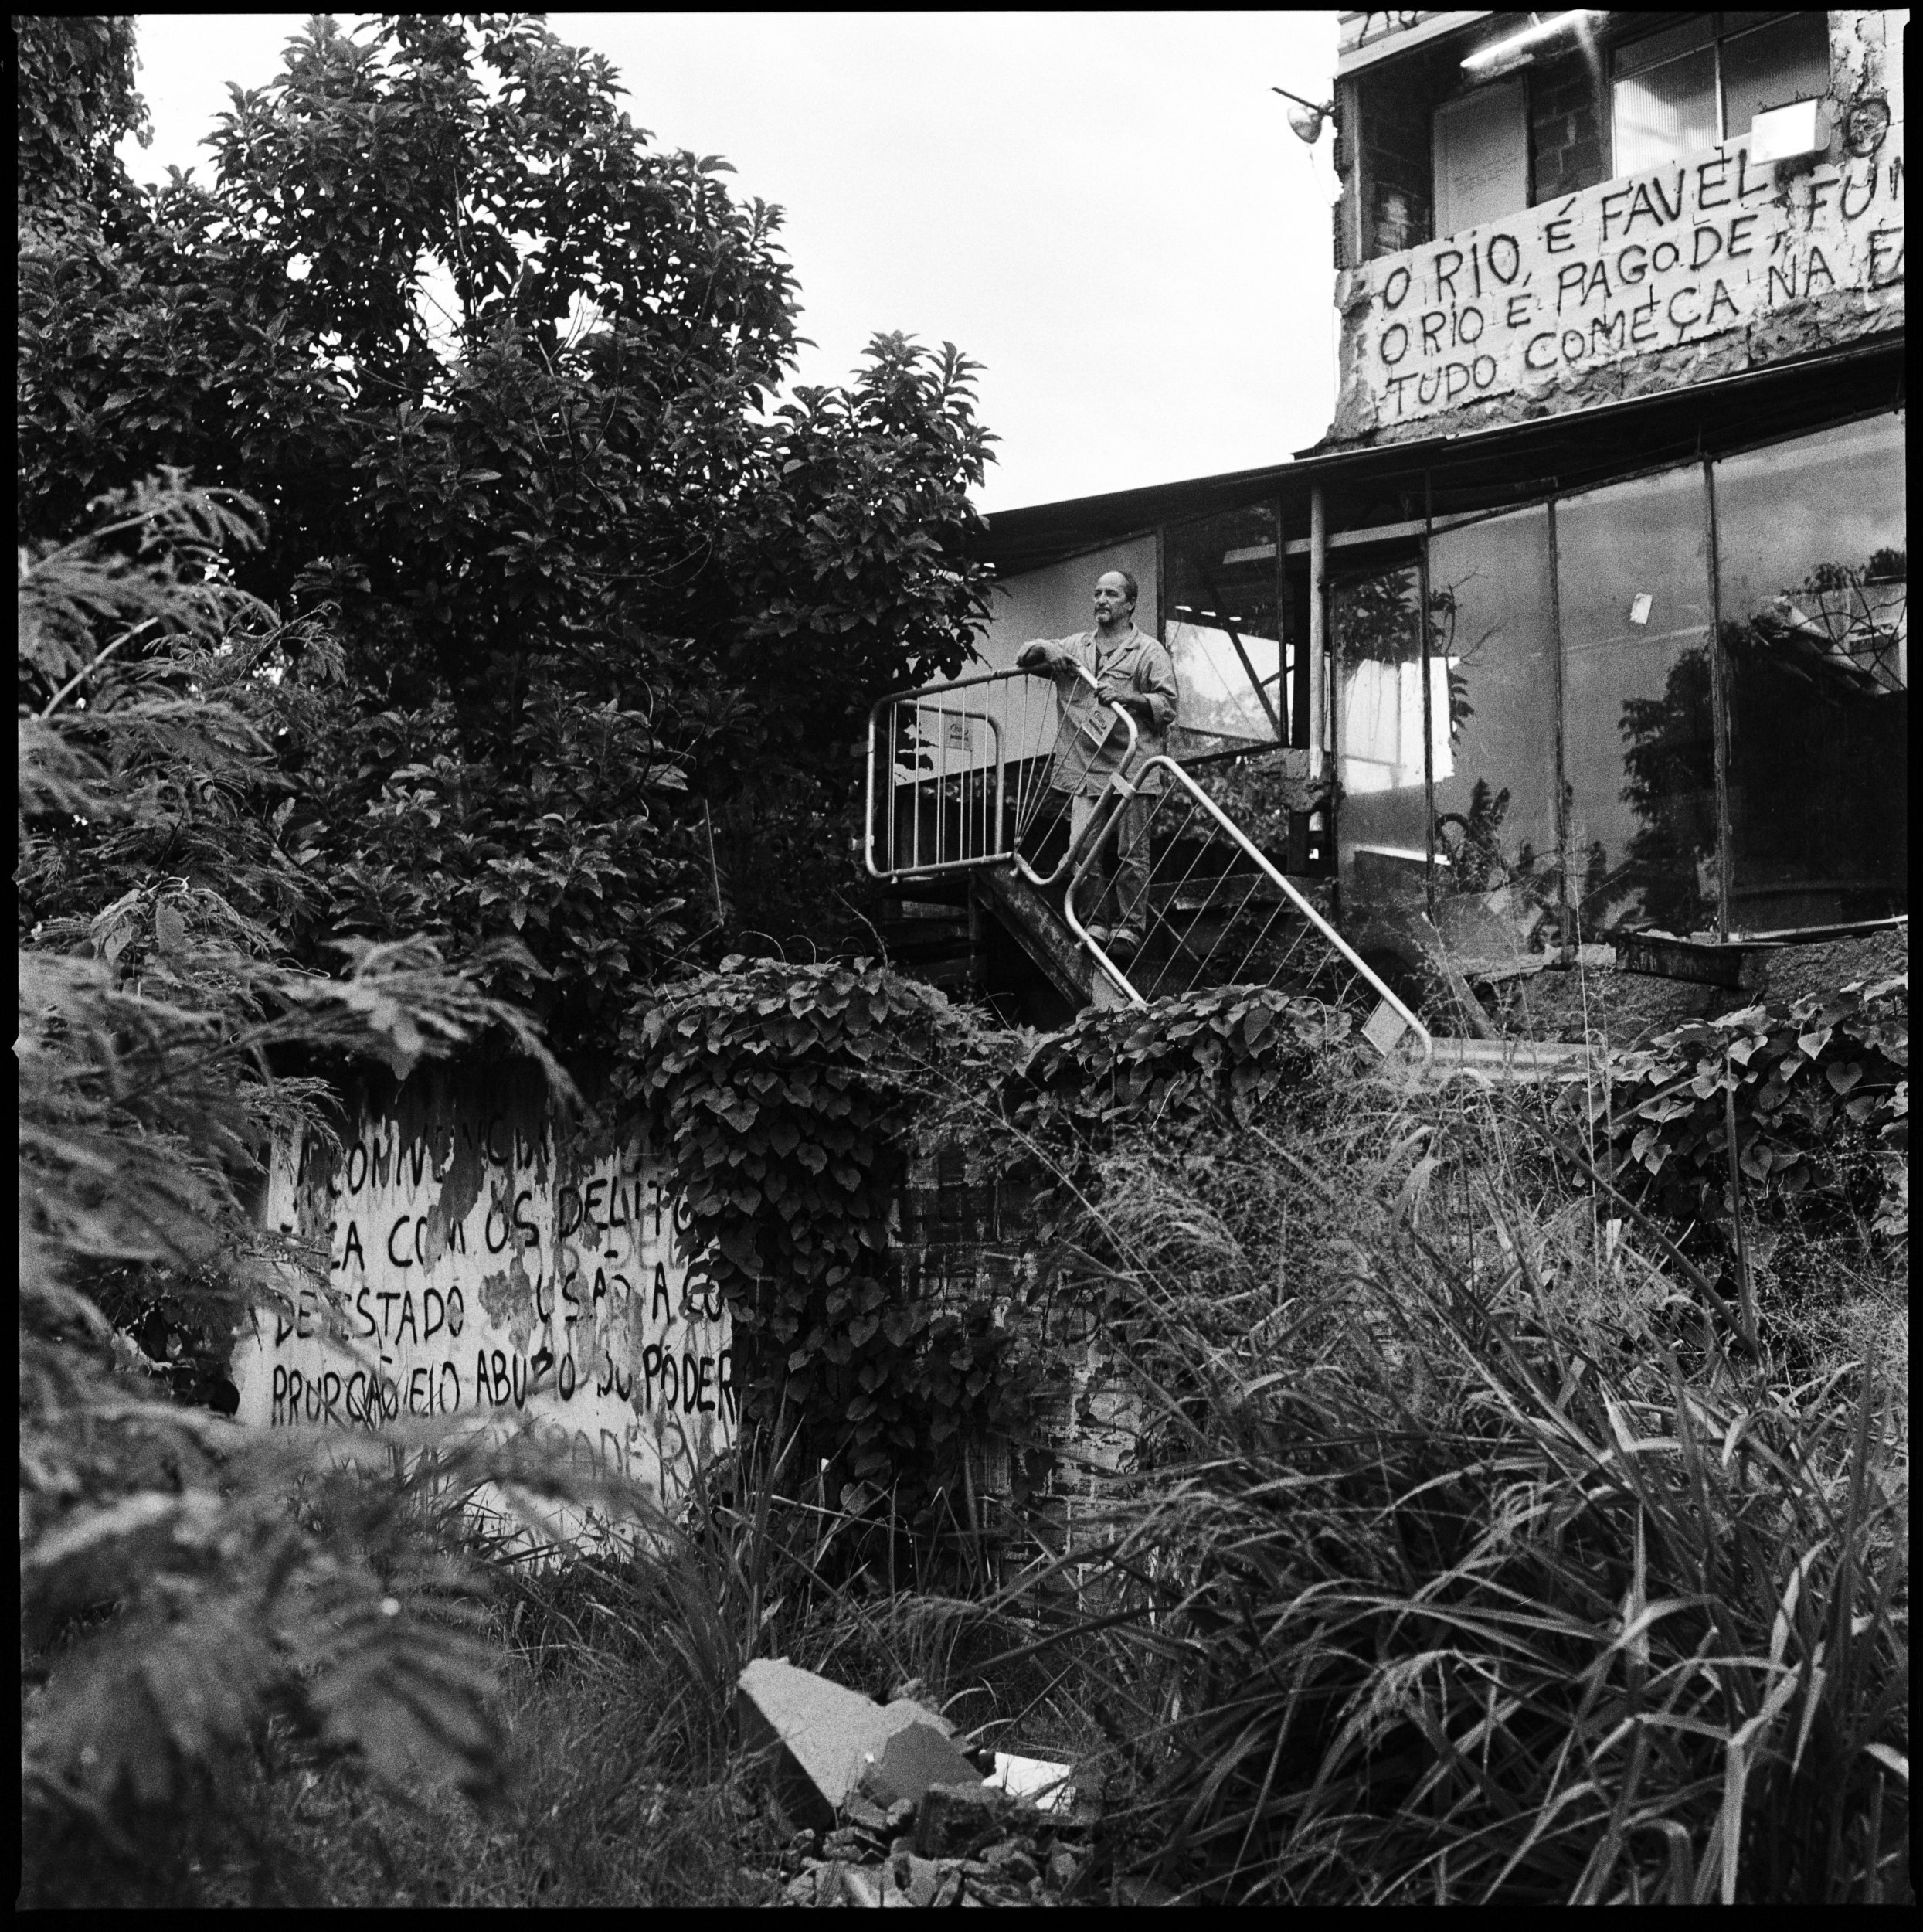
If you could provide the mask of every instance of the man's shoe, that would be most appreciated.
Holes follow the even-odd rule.
[[[1110,929],[1100,923],[1088,926],[1084,929],[1089,940],[1096,945],[1106,948],[1110,944],[1111,937]]]
[[[1142,936],[1124,927],[1116,930],[1106,948],[1111,959],[1119,964],[1124,963],[1140,951],[1142,944]]]

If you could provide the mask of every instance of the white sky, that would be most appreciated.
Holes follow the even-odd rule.
[[[1291,133],[1271,83],[1326,100],[1336,54],[1334,14],[1118,12],[1109,14],[566,14],[549,16],[559,36],[607,55],[630,90],[630,113],[663,146],[725,155],[736,168],[730,189],[783,206],[785,245],[800,284],[804,382],[844,380],[872,332],[900,328],[932,345],[950,339],[981,364],[980,416],[1001,439],[980,501],[987,511],[1274,462],[1320,437],[1334,400],[1330,134],[1310,150]],[[257,87],[272,80],[301,15],[140,15],[141,87],[153,114],[153,145],[123,151],[138,177],[161,179],[169,165],[211,170],[200,141],[227,103],[226,82]]]

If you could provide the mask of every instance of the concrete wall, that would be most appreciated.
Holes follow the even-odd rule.
[[[1800,172],[1751,165],[1745,145],[1614,182],[1339,276],[1341,385],[1330,440],[1344,444],[1404,440],[1559,412],[1711,379],[1872,335],[1893,335],[1904,326],[1902,130],[1895,124],[1870,155],[1824,161]]]
[[[1482,227],[1388,253],[1381,198],[1413,162],[1415,128],[1455,87],[1422,49],[1347,83],[1361,122],[1345,132],[1345,199],[1361,210],[1348,231],[1369,259],[1337,274],[1340,392],[1329,440],[1341,445],[1406,440],[1570,410],[1704,381],[1904,327],[1901,9],[1832,12],[1829,148],[1813,162],[1753,165],[1743,140],[1637,176],[1608,181],[1605,82],[1580,50],[1541,60],[1529,72],[1534,206]]]
[[[386,1101],[364,1100],[337,1156],[319,1142],[284,1145],[274,1158],[261,1214],[267,1228],[309,1246],[325,1286],[282,1268],[293,1311],[260,1306],[233,1357],[240,1421],[270,1429],[325,1424],[378,1433],[431,1422],[460,1430],[528,1423],[566,1442],[572,1455],[647,1485],[667,1502],[681,1493],[695,1466],[732,1441],[736,1417],[728,1322],[678,1233],[661,1165],[640,1147],[593,1148],[557,1125],[530,1074],[508,1067],[458,1076],[423,1073]]]
[[[693,1471],[734,1440],[737,1417],[728,1322],[682,1238],[661,1163],[640,1146],[596,1147],[557,1124],[532,1070],[511,1064],[462,1072],[425,1071],[396,1091],[362,1097],[338,1155],[318,1142],[286,1145],[275,1155],[259,1212],[267,1228],[307,1247],[325,1285],[287,1262],[275,1264],[292,1307],[262,1303],[236,1345],[230,1366],[241,1423],[268,1429],[341,1428],[395,1437],[532,1427],[565,1445],[572,1459],[644,1483],[669,1508],[685,1495]],[[944,1304],[1008,1303],[1025,1263],[1029,1196],[953,1149],[918,1149],[899,1208],[895,1240],[908,1293]],[[1086,1313],[1065,1306],[1050,1326],[1050,1342],[1074,1356],[1073,1399],[1036,1426],[1082,1454],[1119,1458],[1121,1438],[1076,1420],[1100,1356]],[[970,1447],[970,1475],[978,1498],[1004,1498],[1011,1485],[1007,1444],[980,1441]],[[578,1513],[551,1510],[545,1526],[556,1538],[579,1532]]]
[[[1417,246],[1433,235],[1431,109],[1452,90],[1454,66],[1418,50],[1396,63],[1386,78],[1367,71],[1344,87],[1342,116],[1344,133],[1338,169],[1344,179],[1344,199],[1357,203],[1354,261],[1364,261]]]

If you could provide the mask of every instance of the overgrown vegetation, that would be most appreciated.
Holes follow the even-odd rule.
[[[110,155],[140,114],[126,22],[15,20],[24,90],[20,655],[21,1502],[25,1903],[717,1903],[765,1899],[782,1830],[729,1724],[741,1665],[777,1653],[882,1696],[909,1678],[987,1740],[1070,1757],[1106,1813],[1089,1899],[1130,1873],[1208,1902],[1907,1902],[1907,984],[1848,988],[1683,1028],[1610,1063],[1562,1100],[1388,1082],[1341,1014],[1283,994],[1229,988],[1021,1039],[875,966],[732,960],[661,990],[668,966],[828,889],[793,857],[833,853],[845,718],[878,687],[951,665],[981,589],[965,493],[985,456],[963,359],[882,339],[855,384],[763,410],[792,344],[793,295],[770,210],[730,202],[712,159],[655,155],[615,108],[612,74],[525,16],[389,18],[357,37],[317,23],[218,136],[219,183],[135,194]],[[286,1294],[304,1257],[257,1229],[252,1192],[274,1135],[326,1128],[330,1063],[516,1047],[565,1080],[512,992],[570,1041],[630,1061],[619,1094],[665,1150],[742,1345],[746,1427],[674,1522],[507,1442],[253,1436],[199,1405],[216,1391],[148,1352],[144,1309],[219,1347],[250,1304]],[[940,1306],[902,1266],[894,1217],[912,1146],[946,1143],[1035,1190],[1008,1291]],[[483,1482],[642,1514],[651,1544],[537,1565],[464,1508]],[[997,1437],[1017,1448],[994,1595],[943,1539],[971,1504],[968,1451]],[[1123,1467],[1048,1468],[1038,1420],[1072,1382],[1133,1433]],[[459,317],[430,316],[420,262],[450,276]]]
[[[1765,1002],[1669,1031],[1643,1048],[1614,1056],[1589,1095],[1589,1124],[1605,1134],[1613,1170],[1677,1221],[1728,1227],[1738,1212],[1758,1218],[1751,1238],[1774,1240],[1791,1202],[1800,1227],[1824,1226],[1857,1236],[1859,1243],[1901,1239],[1908,1225],[1907,978],[1835,989],[1785,1004]]]
[[[866,961],[807,968],[736,960],[637,1009],[624,1037],[623,1097],[643,1111],[732,1319],[743,1402],[765,1423],[790,1414],[800,1434],[803,1470],[824,1465],[829,1500],[857,1514],[885,1502],[885,1515],[926,1536],[944,1513],[959,1518],[963,1456],[985,1437],[1029,1438],[1027,1417],[1049,1374],[1031,1338],[980,1299],[945,1306],[905,1277],[895,1219],[916,1143],[966,1094],[990,1092],[1009,1068],[1014,1045],[932,990]]]
[[[1125,1128],[1092,1163],[1057,1260],[1101,1297],[1113,1371],[1141,1418],[1136,1468],[1097,1485],[1074,1548],[1053,1567],[1079,1579],[1084,1612],[1038,1635],[1040,1651],[1073,1672],[1113,1740],[1106,1757],[1130,1794],[1110,1814],[1108,1869],[1149,1872],[1190,1898],[1289,1903],[1894,1900],[1908,1898],[1906,1303],[1899,1256],[1886,1246],[1860,1253],[1853,1304],[1788,1352],[1765,1331],[1759,1359],[1735,1353],[1690,1281],[1553,1153],[1558,1130],[1539,1110],[1490,1098],[1412,1106],[1379,1087],[1250,1114],[1212,1134]],[[1041,1571],[1010,1593],[1007,1607],[1035,1606]]]
[[[973,416],[973,366],[960,351],[878,335],[849,384],[781,393],[793,373],[800,302],[775,207],[731,197],[721,158],[657,150],[622,110],[615,70],[527,15],[377,15],[349,32],[319,15],[292,40],[275,81],[236,97],[211,136],[212,173],[138,189],[114,158],[114,141],[138,121],[130,21],[15,22],[22,60],[18,533],[25,543],[65,541],[97,496],[168,467],[251,495],[267,515],[235,581],[291,620],[277,638],[274,673],[229,694],[257,723],[282,776],[273,841],[307,887],[284,935],[311,965],[332,935],[428,938],[456,955],[511,935],[540,970],[477,964],[484,986],[533,1009],[559,1051],[607,1052],[631,985],[725,951],[748,930],[836,943],[861,930],[844,859],[854,787],[844,750],[874,692],[959,668],[987,593],[971,503],[993,440]],[[819,824],[766,868],[769,818]]]
[[[386,1444],[258,1440],[171,1396],[220,1397],[223,1352],[250,1304],[286,1292],[309,1257],[261,1236],[250,1212],[271,1141],[327,1127],[330,1068],[371,1055],[397,1070],[451,1049],[532,1053],[567,1090],[541,1038],[605,1056],[637,985],[770,915],[731,882],[729,831],[770,797],[834,829],[848,805],[845,730],[875,687],[956,668],[986,594],[968,493],[988,454],[965,356],[880,335],[849,386],[777,394],[792,371],[797,304],[773,209],[731,199],[719,158],[656,151],[620,110],[613,70],[524,15],[311,23],[270,88],[236,97],[214,135],[215,179],[137,189],[114,151],[142,124],[131,18],[15,16],[20,136],[20,938],[23,1686],[29,1898],[191,1897],[202,1837],[242,1817],[247,1764],[277,1738],[346,1772],[443,1779],[491,1804],[506,1790],[505,1733],[490,1692],[501,1648],[459,1503],[492,1478],[579,1499],[584,1487],[512,1444],[463,1448],[400,1429]],[[817,838],[774,896],[834,941],[844,838]]]
[[[272,1071],[284,1056],[377,1053],[399,1068],[494,1034],[555,1068],[521,1015],[489,998],[425,944],[345,943],[348,971],[333,978],[296,968],[257,912],[285,883],[240,841],[223,892],[195,875],[145,878],[93,915],[38,925],[19,954],[23,1797],[33,1857],[28,1896],[115,1897],[144,1866],[220,1812],[218,1794],[269,1719],[391,1777],[409,1768],[488,1797],[502,1774],[490,1656],[474,1637],[473,1581],[422,1504],[425,1484],[459,1493],[505,1468],[539,1487],[550,1480],[516,1455],[456,1451],[394,1483],[355,1481],[354,1445],[246,1437],[211,1413],[169,1401],[165,1372],[104,1311],[129,1299],[128,1276],[230,1335],[253,1301],[281,1295],[301,1258],[256,1227],[248,1188],[277,1132],[328,1130],[324,1083]],[[159,484],[131,493],[86,538],[22,561],[19,583],[21,874],[28,880],[123,863],[123,852],[161,840],[180,800],[195,799],[202,821],[244,806],[272,777],[265,746],[219,689],[275,635],[271,614],[233,587],[227,558],[254,539],[250,507]]]

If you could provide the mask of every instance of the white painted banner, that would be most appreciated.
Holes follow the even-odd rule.
[[[326,1249],[326,1290],[288,1273],[292,1309],[261,1306],[235,1351],[240,1421],[270,1427],[320,1426],[378,1431],[405,1417],[490,1424],[526,1422],[567,1442],[570,1453],[649,1486],[664,1503],[683,1492],[690,1472],[733,1440],[736,1407],[726,1315],[698,1261],[691,1266],[660,1166],[637,1148],[583,1162],[556,1148],[545,1114],[526,1108],[488,1113],[470,1105],[433,1122],[421,1111],[365,1121],[338,1162],[314,1145],[280,1150],[271,1166],[263,1216],[267,1226]]]
[[[1337,299],[1344,315],[1344,389],[1337,434],[1387,429],[1490,399],[1567,386],[1589,371],[1781,318],[1801,305],[1852,300],[1858,308],[1893,309],[1887,326],[1901,326],[1904,267],[1903,143],[1899,123],[1872,154],[1795,170],[1751,164],[1745,143],[1600,186],[1376,261],[1342,278]],[[1773,352],[1816,347],[1825,338],[1819,308],[1811,341]]]

